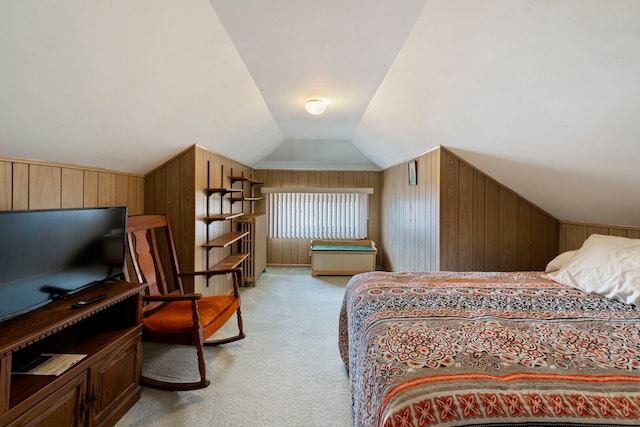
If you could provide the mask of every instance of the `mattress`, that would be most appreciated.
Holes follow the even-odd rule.
[[[355,275],[347,284],[340,316],[339,347],[341,356],[349,372],[354,426],[619,426],[640,425],[640,310],[634,306],[593,294],[543,278],[535,272],[498,273],[400,273],[373,272]]]

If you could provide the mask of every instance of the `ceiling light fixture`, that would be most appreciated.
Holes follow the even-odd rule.
[[[316,115],[321,114],[325,111],[326,107],[326,101],[319,99],[310,99],[312,100],[308,100],[305,104],[305,110],[309,113],[313,115]]]

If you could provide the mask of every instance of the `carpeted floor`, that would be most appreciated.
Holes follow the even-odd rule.
[[[309,268],[268,268],[255,286],[241,289],[243,319],[247,337],[243,340],[217,347],[205,348],[208,376],[212,383],[208,388],[185,392],[169,392],[143,388],[141,400],[118,422],[117,427],[142,426],[171,426],[260,427],[264,426],[293,427],[334,427],[349,426],[351,422],[348,377],[338,352],[338,316],[344,290],[349,277],[311,277]],[[150,376],[158,374],[164,378],[197,379],[197,362],[194,348],[185,346],[172,346],[144,343],[144,373]],[[234,319],[220,333],[233,331]]]

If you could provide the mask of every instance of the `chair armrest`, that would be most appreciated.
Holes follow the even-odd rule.
[[[161,295],[153,296],[143,295],[143,301],[160,301],[164,302],[183,301],[187,301],[192,300],[194,301],[202,298],[202,294],[185,294],[183,295],[177,294],[173,295]]]

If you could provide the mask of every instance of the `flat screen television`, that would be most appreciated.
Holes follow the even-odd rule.
[[[0,211],[0,322],[38,308],[58,299],[63,299],[85,288],[103,283],[107,280],[121,278],[124,271],[125,239],[127,207],[109,207],[102,208],[58,209],[52,210]]]

